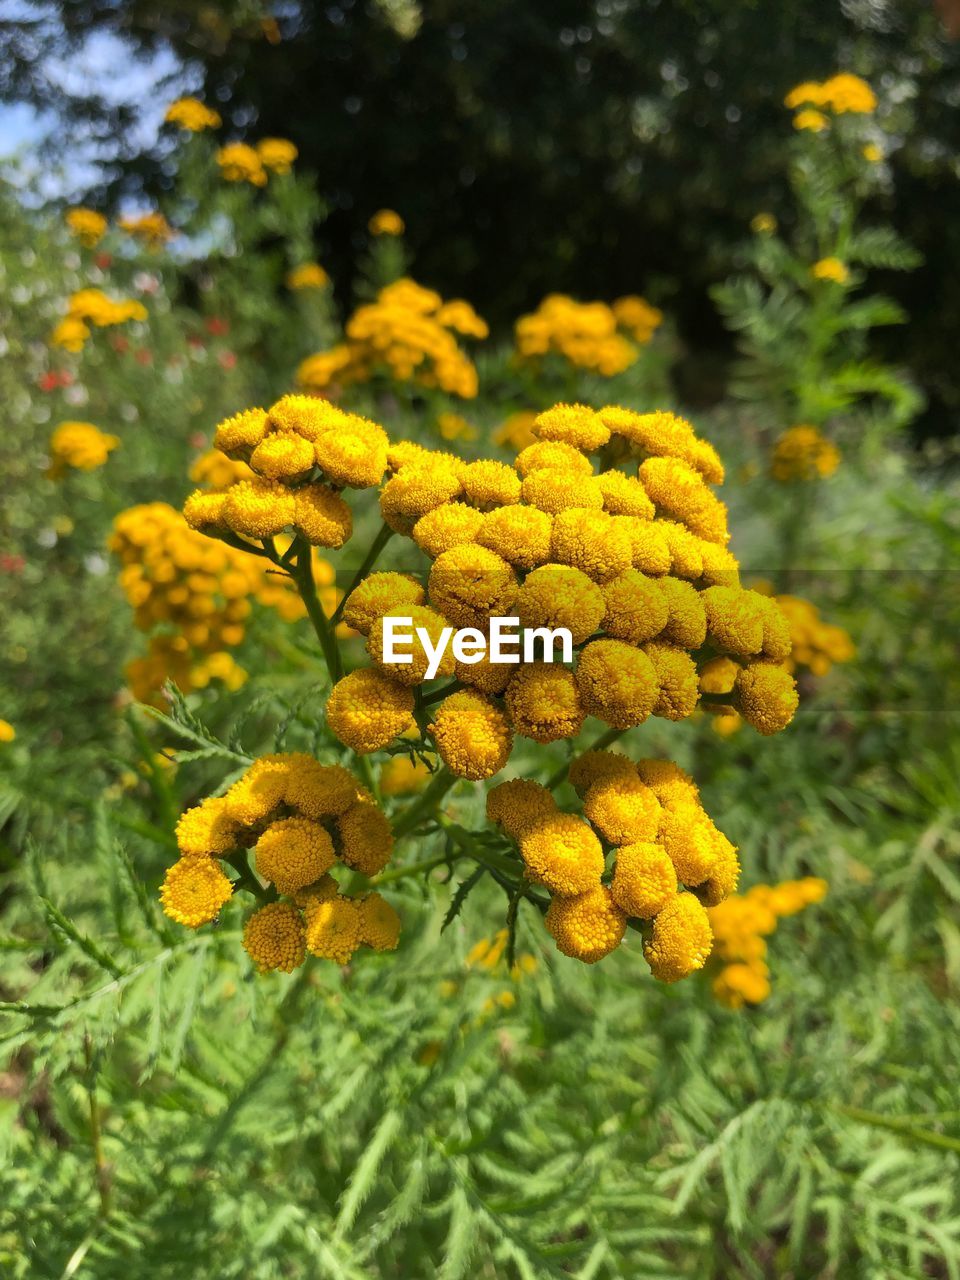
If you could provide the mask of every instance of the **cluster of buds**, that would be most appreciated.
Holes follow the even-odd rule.
[[[382,951],[396,948],[401,924],[395,910],[375,891],[354,897],[343,894],[331,871],[338,864],[367,878],[377,875],[389,861],[394,843],[390,825],[370,793],[341,765],[323,765],[308,755],[292,753],[260,757],[222,796],[209,798],[181,815],[176,832],[180,859],[168,869],[160,892],[164,912],[175,922],[195,929],[214,920],[238,884],[253,891],[264,903],[245,921],[243,944],[258,970],[290,972],[304,962],[306,952],[344,965],[361,945]],[[226,875],[224,864],[238,872],[237,882]],[[249,849],[253,850],[256,877],[247,862]]]

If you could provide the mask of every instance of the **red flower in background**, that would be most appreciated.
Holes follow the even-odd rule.
[[[73,374],[65,370],[60,371],[50,370],[41,375],[38,379],[37,385],[43,392],[48,392],[71,385],[74,380]]]
[[[204,342],[200,337],[194,336],[187,337],[187,344],[191,349],[198,350],[204,349]]]
[[[225,351],[218,354],[218,362],[224,370],[230,370],[236,367],[237,361],[237,357],[235,353],[231,351]]]
[[[0,556],[0,571],[12,574],[19,574],[24,569],[26,562],[24,557],[20,555],[4,554]]]
[[[135,353],[135,358],[140,365],[147,366],[152,364],[153,358],[152,354],[148,349],[140,348]]]
[[[113,350],[119,354],[124,354],[129,348],[129,341],[121,335],[113,335],[109,340]]]
[[[113,259],[111,254],[105,252],[101,252],[95,256],[94,261],[96,267],[102,270],[107,270],[112,264]]]
[[[229,322],[224,318],[216,316],[212,316],[205,321],[205,325],[209,333],[215,336],[222,336],[228,333],[230,329]]]

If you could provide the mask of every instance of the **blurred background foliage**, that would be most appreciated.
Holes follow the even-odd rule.
[[[63,118],[49,145],[65,153],[86,135],[102,151],[105,163],[104,204],[141,189],[158,193],[173,180],[162,145],[144,150],[133,127],[139,111],[93,92],[72,94],[48,74],[49,58],[74,52],[94,33],[119,35],[134,57],[172,51],[183,79],[220,108],[234,133],[291,136],[331,208],[321,247],[347,304],[360,232],[373,211],[388,202],[406,217],[419,277],[445,293],[461,292],[500,327],[552,288],[587,297],[613,297],[627,280],[673,314],[687,351],[674,373],[687,403],[713,403],[725,386],[731,344],[707,295],[709,286],[737,266],[748,221],[761,209],[790,218],[781,157],[792,129],[780,101],[792,84],[846,67],[873,81],[883,101],[879,122],[892,137],[889,184],[873,193],[874,210],[922,254],[925,264],[915,274],[890,279],[890,292],[915,318],[909,334],[888,336],[886,350],[913,368],[928,403],[915,428],[922,434],[948,434],[960,403],[960,381],[951,349],[960,314],[950,266],[960,252],[960,143],[956,129],[960,68],[955,8],[897,0],[788,0],[780,4],[719,0],[529,0],[306,2],[269,5],[250,0],[229,3],[65,0],[26,5],[0,26],[0,98],[34,104]]]

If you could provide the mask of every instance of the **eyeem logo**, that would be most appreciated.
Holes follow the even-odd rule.
[[[489,639],[480,629],[443,627],[436,645],[426,629],[419,626],[414,629],[412,617],[385,616],[382,620],[383,633],[383,662],[405,664],[413,663],[414,634],[428,660],[425,678],[429,680],[435,678],[448,646],[452,642],[453,657],[458,661],[470,665],[478,663],[488,654],[491,664],[517,664],[522,657],[525,664],[540,660],[552,664],[558,644],[560,653],[559,662],[572,663],[573,653],[572,633],[566,628],[531,628],[519,633],[520,621],[518,617],[491,617]],[[537,654],[538,643],[541,650],[539,660]]]

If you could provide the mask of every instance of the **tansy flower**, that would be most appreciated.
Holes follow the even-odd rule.
[[[587,452],[593,452],[601,448],[610,439],[610,432],[595,411],[585,405],[560,403],[538,415],[534,424],[534,433],[540,440],[564,442]]]
[[[75,353],[81,351],[85,343],[90,336],[90,329],[81,319],[69,316],[58,322],[50,336],[50,345]]]
[[[446,502],[423,515],[413,527],[411,536],[420,548],[430,557],[435,558],[451,548],[476,541],[484,519],[482,512],[461,502]],[[521,508],[509,508],[506,510],[521,510]]]
[[[441,633],[447,624],[445,618],[429,606],[412,605],[405,606],[402,616],[411,618],[411,641],[402,647],[402,654],[410,660],[403,662],[395,660],[387,661],[384,656],[385,617],[379,617],[371,626],[367,642],[367,651],[376,663],[395,680],[404,685],[416,685],[424,683],[429,662],[425,647],[416,632],[419,627],[428,633],[433,648],[437,647]],[[441,676],[449,676],[454,674],[454,660],[452,648],[448,646],[444,651],[437,673]]]
[[[60,478],[68,468],[86,471],[94,470],[105,463],[109,455],[121,442],[117,436],[104,433],[92,423],[79,421],[68,421],[60,424],[51,435],[49,445],[51,463],[48,473],[52,478]]]
[[[603,629],[610,636],[638,645],[659,635],[667,623],[669,611],[666,598],[660,590],[660,580],[652,579],[633,569],[629,569],[601,585],[605,609],[602,621]]]
[[[708,636],[711,644],[720,651],[738,656],[749,656],[760,653],[763,647],[764,619],[763,598],[756,593],[737,587],[713,586],[700,593],[707,619]]]
[[[455,659],[455,676],[460,683],[471,686],[488,695],[502,694],[506,688],[515,669],[513,665],[506,663],[493,663],[490,658],[490,634],[485,630],[487,651],[482,654],[479,661],[468,663]]]
[[[545,563],[550,557],[550,547],[553,519],[550,515],[534,507],[517,505],[496,508],[482,516],[474,535],[474,541],[495,552],[506,561],[519,568],[529,570]]]
[[[264,437],[252,452],[249,461],[250,467],[259,474],[269,479],[288,480],[304,477],[312,468],[314,461],[314,449],[310,442],[291,432],[275,432]]]
[[[600,409],[597,413],[613,435],[618,436],[646,456],[673,458],[685,463],[699,473],[707,483],[718,484],[723,483],[724,471],[720,457],[709,443],[698,438],[690,423],[670,412],[658,411],[643,414],[618,406],[610,405]]]
[[[554,897],[546,914],[544,923],[561,953],[586,963],[595,963],[614,950],[621,943],[626,927],[626,917],[614,901],[610,889],[603,885],[599,885],[578,897]]]
[[[655,669],[646,654],[619,640],[595,640],[581,652],[576,672],[576,683],[582,705],[586,712],[595,716],[616,728],[626,729],[642,723],[650,714],[656,702],[659,690]]]
[[[783,666],[769,662],[755,662],[739,671],[735,687],[739,698],[739,709],[745,720],[760,733],[766,736],[779,732],[789,724],[795,714],[799,701],[795,680]]]
[[[164,913],[175,922],[191,928],[196,928],[214,919],[231,896],[233,887],[230,881],[213,860],[204,858],[182,858],[167,870],[160,892],[161,903]]]
[[[740,667],[733,659],[725,656],[710,659],[700,670],[699,682],[701,691],[713,694],[726,694],[732,692]]]
[[[815,279],[834,282],[840,284],[846,283],[849,278],[849,270],[841,260],[835,257],[827,257],[816,262],[811,268],[811,274]]]
[[[829,124],[828,118],[820,111],[809,107],[798,112],[793,121],[793,127],[799,131],[809,131],[818,133],[828,128]]]
[[[721,851],[716,838],[716,829],[698,802],[685,801],[670,806],[662,805],[657,839],[673,862],[679,881],[688,887],[700,885],[713,874]]]
[[[405,609],[423,604],[425,597],[425,591],[412,576],[394,572],[379,572],[368,575],[351,593],[344,604],[343,619],[350,627],[364,635],[368,635],[375,622],[385,615],[405,616]]]
[[[274,902],[261,907],[248,918],[243,929],[243,945],[260,974],[275,970],[288,973],[299,967],[305,959],[305,928],[300,912],[294,904],[286,902]]]
[[[632,564],[633,544],[627,528],[605,512],[590,510],[573,509],[560,512],[554,518],[551,540],[551,556],[558,563],[571,565],[581,570],[596,582],[602,583],[630,568]]]
[[[698,592],[690,583],[670,575],[656,580],[656,585],[667,608],[667,619],[659,639],[689,650],[696,650],[703,646],[706,638],[707,626],[706,610]]]
[[[754,216],[750,224],[751,229],[755,234],[762,235],[771,235],[775,233],[778,225],[777,220],[772,214],[765,212],[761,212]]]
[[[628,917],[646,919],[656,916],[676,896],[678,885],[676,873],[672,862],[663,848],[657,843],[646,841],[626,844],[616,851],[616,863],[611,889],[614,902]]]
[[[643,651],[652,663],[659,687],[659,691],[653,709],[653,715],[677,722],[691,715],[696,708],[699,697],[698,675],[696,665],[685,649],[662,643],[657,642],[645,644]]]
[[[180,817],[176,826],[177,845],[183,856],[219,856],[236,847],[239,825],[230,814],[224,797],[209,797],[197,806],[186,811]]]
[[[71,233],[78,239],[84,247],[91,248],[96,245],[107,231],[107,219],[100,213],[94,210],[83,207],[77,207],[68,210],[65,215],[65,222]]]
[[[668,983],[676,981],[703,967],[712,947],[712,935],[706,911],[694,895],[689,893],[679,893],[654,917],[651,937],[644,942],[644,954],[655,978]]]
[[[199,132],[209,129],[218,128],[221,124],[221,118],[219,114],[194,97],[185,97],[176,100],[167,107],[164,118],[166,122],[174,124],[190,132]]]
[[[725,506],[712,492],[695,469],[677,458],[652,457],[645,460],[640,466],[640,478],[648,495],[658,508],[687,526],[692,532],[705,540],[723,545],[729,540]]]
[[[662,521],[653,522],[634,517],[624,516],[613,517],[627,533],[631,543],[632,566],[644,573],[654,576],[665,574],[671,569],[671,550],[664,533],[660,527]]]
[[[298,155],[298,148],[289,140],[277,138],[266,138],[258,141],[256,150],[262,165],[266,168],[279,175],[285,175],[291,172],[292,166]]]
[[[276,535],[293,522],[296,512],[295,495],[276,481],[255,478],[249,481],[241,481],[230,488],[224,495],[221,516],[223,523],[232,531],[248,537],[261,539]]]
[[[16,729],[7,721],[0,718],[0,743],[7,744],[15,740],[16,736]]]
[[[372,236],[402,236],[405,230],[405,223],[398,213],[389,209],[381,209],[372,215],[368,222],[368,230]]]
[[[217,153],[216,158],[223,178],[229,182],[240,182],[245,181],[259,187],[266,185],[268,176],[259,153],[252,147],[244,143],[237,142],[222,147]]]
[[[529,445],[520,452],[515,461],[515,467],[523,479],[535,470],[549,469],[556,470],[569,470],[581,475],[593,475],[592,465],[588,457],[573,445],[559,440],[541,440]]]
[[[421,760],[402,755],[395,755],[384,764],[380,772],[379,785],[380,793],[384,796],[397,796],[410,794],[421,790],[429,782],[432,775],[428,766]]]
[[[569,508],[581,507],[599,510],[603,507],[603,494],[595,477],[580,474],[570,469],[545,468],[534,469],[523,479],[521,490],[522,500],[530,505],[550,514],[556,514]]]
[[[481,511],[489,511],[494,508],[517,503],[520,498],[521,482],[515,470],[507,464],[491,460],[481,460],[469,464],[462,469],[460,480],[467,500]]]
[[[599,884],[604,865],[603,852],[598,838],[586,823],[573,815],[558,812],[533,819],[521,827],[518,843],[528,874],[534,881],[547,887],[552,893],[569,897],[584,893]]]
[[[648,343],[663,320],[663,313],[640,296],[634,295],[627,295],[614,300],[611,309],[619,325],[628,331],[633,339],[642,345]]]
[[[557,813],[555,801],[547,788],[531,779],[517,778],[498,784],[488,792],[486,800],[486,815],[489,821],[498,825],[512,839],[517,841],[528,825]]]
[[[704,905],[712,907],[722,902],[736,891],[740,873],[740,865],[737,855],[737,849],[722,832],[713,827],[712,832],[716,854],[716,858],[709,876],[698,886],[697,893]]]
[[[308,262],[297,266],[288,272],[286,278],[287,287],[294,291],[326,289],[330,282],[329,276],[322,266],[315,262]]]
[[[840,451],[816,427],[804,424],[789,428],[776,442],[771,459],[771,472],[774,478],[780,482],[801,481],[819,478],[827,478],[835,472],[840,462]]]
[[[654,792],[664,808],[673,809],[684,804],[691,803],[699,806],[699,792],[696,784],[689,774],[672,761],[657,759],[645,759],[637,762],[636,769],[639,776]]]
[[[409,534],[419,518],[429,511],[460,496],[462,491],[460,481],[452,466],[424,465],[406,465],[387,482],[380,494],[381,512],[386,523],[398,533]]]
[[[275,758],[280,762],[283,780],[282,801],[287,805],[297,810],[306,817],[314,820],[342,814],[359,798],[360,792],[356,777],[341,765],[323,765],[314,758],[303,753],[290,753]]]
[[[462,299],[452,299],[441,306],[436,314],[438,323],[463,335],[481,340],[489,337],[489,327],[468,302]]]
[[[568,780],[582,798],[595,782],[615,779],[627,779],[637,776],[636,766],[629,758],[618,753],[600,750],[591,750],[583,753],[571,762],[568,771]]]
[[[769,998],[771,991],[768,967],[761,960],[748,963],[739,962],[725,966],[713,980],[711,989],[718,1002],[732,1009],[741,1009],[745,1003],[758,1004]]]
[[[548,743],[559,739],[574,737],[581,729],[585,714],[574,675],[559,664],[539,662],[520,666],[511,677],[506,689],[505,700],[512,724],[517,733],[541,743]]]
[[[261,408],[252,408],[238,413],[220,423],[215,430],[214,439],[214,447],[231,457],[248,460],[253,450],[264,438],[267,428],[267,412]]]
[[[440,756],[451,772],[460,777],[477,780],[493,776],[503,768],[509,758],[513,739],[508,720],[494,701],[473,690],[464,690],[452,694],[440,703],[429,729]]]
[[[175,237],[177,233],[169,224],[161,213],[155,211],[137,215],[122,216],[117,223],[122,230],[140,240],[151,250],[158,250],[169,240]]]
[[[336,819],[339,836],[342,860],[350,867],[368,877],[378,875],[388,863],[393,849],[394,839],[389,822],[382,810],[368,796],[364,796]]]
[[[330,836],[322,825],[305,818],[291,817],[272,823],[260,837],[256,847],[256,867],[261,877],[273,883],[281,894],[292,894],[308,885],[330,870],[335,860],[333,846]]]
[[[596,478],[603,495],[605,510],[611,514],[633,516],[642,519],[654,519],[655,507],[644,487],[637,478],[628,476],[619,471],[606,471]]]
[[[189,479],[196,484],[204,486],[206,490],[220,492],[225,491],[234,483],[242,479],[252,479],[252,473],[244,461],[236,461],[226,456],[218,449],[210,449],[197,457],[189,469]]]
[[[878,145],[874,143],[868,143],[862,149],[862,154],[865,160],[872,164],[878,164],[882,162],[884,158],[884,154],[882,148]]]
[[[428,594],[431,602],[450,622],[459,627],[483,626],[491,616],[509,616],[518,590],[514,569],[501,557],[487,548],[474,544],[461,544],[441,553],[434,562],[429,575]]]
[[[413,717],[414,697],[412,690],[379,670],[364,668],[350,673],[334,686],[327,703],[326,716],[328,727],[343,744],[360,754],[366,754],[379,749],[414,725]]]
[[[545,564],[528,574],[517,594],[515,606],[522,625],[527,628],[566,628],[570,630],[573,645],[579,645],[597,630],[605,613],[605,601],[602,589],[578,568],[555,564]]]
[[[361,913],[358,905],[345,897],[336,897],[317,904],[307,925],[306,932],[306,947],[314,956],[332,960],[341,966],[347,964],[360,944],[361,930]]]
[[[610,844],[621,845],[654,840],[659,828],[661,809],[659,802],[650,788],[634,772],[629,775],[616,775],[596,779],[585,792],[583,812],[586,817],[605,840]]]
[[[387,436],[381,425],[355,415],[344,415],[319,434],[314,443],[314,452],[317,464],[334,484],[355,488],[368,488],[380,483],[387,464]]]
[[[393,907],[378,893],[371,893],[362,899],[359,905],[360,915],[360,943],[380,952],[396,950],[401,927],[400,917]]]
[[[298,488],[294,494],[294,523],[310,544],[337,549],[342,546],[352,534],[352,517],[349,506],[335,490],[319,482]]]

